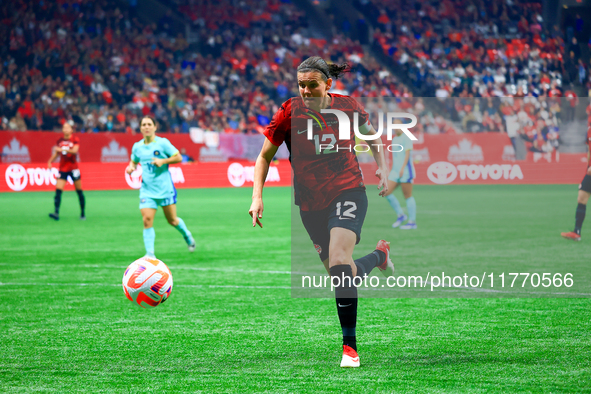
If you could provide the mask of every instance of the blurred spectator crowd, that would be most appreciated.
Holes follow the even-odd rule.
[[[515,138],[520,138],[526,141],[529,151],[544,153],[555,151],[559,145],[559,127],[564,117],[569,115],[562,112],[568,103],[559,98],[536,97],[492,97],[449,100],[455,106],[452,110],[460,118],[463,131],[468,132],[505,132],[510,138],[515,146]]]
[[[371,16],[376,27],[373,37],[375,42],[405,70],[413,84],[424,96],[449,97],[529,96],[540,97],[558,97],[571,83],[589,87],[589,68],[581,58],[581,50],[576,38],[570,33],[566,43],[557,26],[551,31],[543,30],[542,3],[523,0],[487,1],[481,0],[448,0],[440,1],[418,0],[356,0],[356,6],[366,14]]]
[[[167,3],[176,14],[168,12],[153,24],[141,23],[133,6],[114,0],[19,0],[0,4],[0,37],[6,40],[0,48],[0,129],[25,130],[56,130],[66,121],[74,122],[81,132],[138,132],[142,115],[156,116],[163,131],[187,133],[191,127],[228,133],[261,133],[283,100],[298,95],[295,68],[307,56],[319,55],[333,62],[348,62],[354,70],[335,83],[332,91],[370,99],[377,109],[386,106],[420,115],[420,133],[500,131],[513,131],[513,116],[517,116],[521,134],[526,135],[535,148],[543,149],[539,134],[547,141],[559,120],[572,116],[551,98],[565,96],[569,100],[578,100],[567,84],[586,84],[589,79],[575,36],[566,44],[558,31],[543,31],[540,3],[521,0],[486,2],[482,0],[431,1],[423,0],[356,0],[356,6],[374,19],[374,41],[407,73],[415,91],[426,97],[458,97],[445,103],[446,109],[428,103],[429,99],[414,99],[410,90],[365,51],[359,43],[340,33],[327,40],[312,27],[304,13],[287,0],[173,0]],[[191,39],[173,28],[180,20],[190,25]],[[510,103],[497,98],[501,96],[523,98]],[[398,97],[384,104],[382,97]],[[536,102],[533,97],[549,98]]]
[[[192,47],[182,34],[177,34],[169,27],[176,22],[168,13],[156,24],[142,24],[133,11],[112,0],[64,0],[54,1],[21,0],[0,5],[0,36],[8,40],[0,50],[0,129],[28,130],[51,130],[59,128],[64,121],[73,121],[81,131],[137,132],[141,116],[152,113],[158,120],[162,130],[187,133],[191,127],[234,133],[261,133],[281,103],[298,92],[294,70],[302,60],[311,55],[319,55],[336,62],[349,62],[355,69],[335,85],[335,91],[363,96],[411,94],[374,60],[364,54],[360,45],[343,36],[334,37],[330,42],[315,37],[302,13],[290,3],[280,3],[275,0],[259,0],[250,2],[187,0],[177,1],[178,11],[189,18],[191,28],[199,37]]]

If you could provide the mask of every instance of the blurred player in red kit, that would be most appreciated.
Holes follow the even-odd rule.
[[[56,183],[56,193],[54,198],[55,212],[48,215],[55,220],[59,220],[59,210],[61,202],[61,196],[69,175],[72,178],[79,200],[81,211],[80,219],[85,221],[85,198],[82,189],[80,173],[77,161],[77,156],[79,149],[79,138],[73,135],[73,126],[66,121],[62,127],[63,137],[59,138],[56,144],[53,148],[53,152],[48,162],[48,167],[52,169],[52,163],[58,156],[60,157],[59,166],[59,176]]]
[[[586,135],[588,166],[586,173],[579,187],[577,202],[578,204],[576,210],[574,231],[561,233],[562,237],[576,241],[581,241],[581,232],[582,226],[586,213],[586,206],[590,196],[591,196],[591,121],[590,123]]]

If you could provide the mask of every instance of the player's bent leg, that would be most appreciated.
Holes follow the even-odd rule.
[[[49,217],[57,221],[59,220],[59,211],[61,203],[61,198],[63,191],[62,189],[58,189],[56,188],[54,199],[54,212],[49,214]]]
[[[329,253],[330,233],[328,227],[328,211],[304,211],[300,210],[300,216],[303,224],[312,242],[315,249],[319,255],[320,260],[322,261],[327,273],[329,273]]]
[[[566,239],[577,241],[581,241],[581,233],[582,227],[586,214],[586,206],[591,195],[591,194],[585,190],[579,190],[578,195],[577,202],[578,204],[576,209],[575,220],[575,227],[573,231],[569,232],[565,232],[561,233],[561,236]],[[588,175],[586,176],[581,185],[581,188],[585,187],[585,188],[589,187]]]
[[[575,227],[574,232],[580,236],[582,228],[583,223],[586,215],[586,206],[589,199],[591,193],[583,190],[579,190],[577,202],[578,202],[575,218]]]
[[[404,196],[406,200],[408,213],[408,222],[405,224],[400,226],[400,229],[404,230],[413,229],[417,229],[416,220],[416,202],[412,194],[413,184],[409,181],[401,185]]]
[[[400,184],[389,180],[389,190],[387,196],[386,194],[386,199],[392,208],[395,212],[397,216],[397,220],[392,224],[392,227],[395,228],[399,227],[407,218],[397,198],[392,193],[398,186]]]
[[[352,256],[357,239],[355,232],[349,229],[338,227],[333,227],[330,231],[329,256],[329,268],[339,265],[349,265],[353,271],[353,275],[356,275],[356,267],[353,261]]]
[[[66,180],[59,178],[56,181],[56,193],[54,197],[54,212],[49,214],[49,217],[55,220],[59,220],[59,212],[63,190],[65,186],[66,182]]]
[[[357,270],[352,258],[353,251],[357,238],[357,234],[351,230],[343,228],[335,227],[330,230],[329,261],[329,268],[332,284],[335,290],[335,297],[338,315],[342,330],[343,338],[343,359],[341,363],[341,367],[354,367],[359,366],[359,358],[356,354],[357,349],[356,340],[357,296],[357,288],[355,287],[353,279]],[[356,363],[351,363],[349,359],[352,355]]]
[[[375,253],[379,255],[382,260],[380,260],[380,265],[378,265],[378,268],[382,274],[386,277],[390,277],[394,275],[395,269],[392,261],[390,257],[390,243],[384,240],[380,240],[377,244]],[[383,258],[381,257],[383,253]]]
[[[407,217],[404,212],[397,198],[393,194],[394,191],[398,186],[400,184],[390,179],[388,181],[388,191],[385,197],[388,202],[397,215],[397,219],[392,225],[393,229],[399,227],[403,222],[407,220]]]
[[[169,204],[171,205],[162,206],[163,211],[166,218],[169,224],[174,227],[178,226],[179,222],[177,215],[176,208],[176,204]]]
[[[196,244],[194,239],[191,233],[188,229],[183,219],[177,216],[176,215],[176,204],[173,204],[162,207],[166,218],[169,224],[174,227],[182,234],[184,239],[188,246],[189,252],[194,252],[196,248]]]
[[[583,190],[579,190],[578,195],[577,202],[580,204],[586,205],[591,195],[591,192],[588,192]]]
[[[74,181],[74,185],[78,196],[81,213],[80,218],[80,220],[86,220],[85,213],[85,199],[82,188],[81,181],[80,179]]]
[[[155,258],[155,231],[153,227],[153,223],[156,212],[156,208],[141,208],[142,215],[144,228],[143,232],[143,236],[146,254],[147,257]]]
[[[391,195],[399,185],[399,183],[390,179],[388,179],[388,191],[386,194],[386,196]]]
[[[380,240],[377,245],[375,250],[368,254],[358,259],[354,260],[354,263],[357,269],[356,277],[363,279],[366,279],[374,268],[378,267],[385,276],[391,276],[394,270],[393,265],[389,257],[389,242],[384,240]]]

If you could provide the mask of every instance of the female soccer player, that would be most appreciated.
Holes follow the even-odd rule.
[[[49,214],[52,219],[59,220],[59,211],[61,203],[61,199],[62,193],[69,175],[74,183],[75,188],[78,195],[81,212],[80,219],[85,221],[85,198],[82,189],[80,171],[77,162],[77,156],[79,149],[79,138],[73,135],[73,128],[70,123],[66,122],[62,126],[63,137],[59,138],[56,144],[53,148],[53,152],[48,162],[48,168],[52,169],[52,162],[60,155],[59,172],[59,176],[56,180],[56,193],[54,199],[54,212]]]
[[[392,149],[393,166],[388,179],[388,190],[386,198],[398,216],[396,221],[392,225],[393,228],[408,229],[416,229],[416,202],[412,195],[413,183],[416,173],[412,157],[413,143],[408,136],[404,135],[402,129],[395,129],[396,136],[392,140],[392,146],[396,147],[396,144],[402,146],[403,150]],[[405,215],[399,202],[393,193],[400,184],[403,194],[406,200],[409,217]],[[401,225],[407,219],[407,224]]]
[[[195,251],[196,245],[191,233],[187,228],[184,222],[176,213],[177,194],[167,165],[181,162],[182,158],[178,150],[167,139],[156,136],[157,124],[153,118],[147,116],[141,119],[140,130],[144,138],[135,144],[132,149],[131,160],[126,170],[129,175],[136,170],[138,163],[142,166],[142,183],[140,191],[140,203],[139,207],[143,218],[144,229],[143,234],[146,256],[155,258],[155,232],[153,228],[153,223],[158,205],[162,207],[168,223],[174,227],[182,234],[190,252]]]
[[[255,168],[252,204],[249,210],[253,226],[262,226],[261,220],[263,211],[262,191],[271,160],[284,141],[290,151],[294,178],[296,204],[300,206],[300,214],[304,225],[321,259],[335,284],[335,296],[343,337],[343,353],[341,367],[356,367],[360,366],[356,343],[357,289],[351,282],[356,275],[362,278],[377,266],[387,276],[393,275],[394,268],[389,256],[389,243],[381,239],[372,253],[354,261],[352,256],[355,245],[359,242],[361,231],[367,208],[367,198],[363,180],[353,147],[355,143],[353,131],[349,130],[348,139],[340,139],[337,114],[322,113],[322,109],[341,110],[349,119],[349,125],[354,121],[354,112],[359,116],[359,131],[370,136],[376,133],[369,122],[368,115],[355,100],[347,96],[328,93],[334,80],[347,71],[348,65],[328,65],[321,57],[310,57],[297,67],[297,78],[301,98],[293,98],[285,102],[274,116],[264,133],[267,138],[257,159]],[[370,141],[370,148],[379,167],[375,174],[379,179],[378,189],[382,197],[387,191],[387,170],[383,150]],[[309,119],[317,119],[312,122],[314,136],[307,136],[306,123]]]
[[[573,231],[561,233],[561,236],[567,239],[577,241],[581,241],[581,233],[582,227],[586,214],[586,206],[591,195],[591,124],[588,128],[586,139],[587,147],[588,153],[587,151],[588,167],[586,173],[579,187],[576,212],[575,217],[575,226]]]

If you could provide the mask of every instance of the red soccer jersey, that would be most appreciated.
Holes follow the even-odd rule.
[[[345,190],[356,188],[365,188],[362,176],[354,149],[355,141],[353,129],[349,129],[349,139],[339,140],[339,127],[336,114],[322,114],[307,108],[300,98],[286,100],[263,133],[276,147],[285,142],[289,151],[294,177],[295,199],[303,211],[317,211],[325,208]],[[356,100],[350,97],[331,93],[331,102],[328,109],[335,109],[345,112],[353,126],[355,112],[359,113],[359,127],[369,122],[368,115],[363,108]],[[307,131],[308,119],[313,119],[313,140],[307,140]]]
[[[70,153],[59,153],[60,157],[59,172],[68,172],[78,169],[77,159],[77,155]],[[72,149],[75,145],[79,145],[79,141],[78,137],[72,135],[68,141],[62,137],[58,140],[56,145],[61,148]]]

